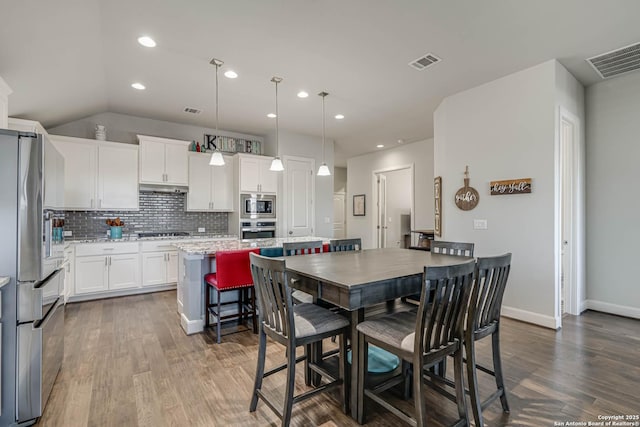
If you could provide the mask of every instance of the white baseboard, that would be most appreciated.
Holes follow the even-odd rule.
[[[587,304],[587,300],[584,300],[580,302],[579,306],[579,310],[580,314],[581,314],[588,309]]]
[[[598,311],[616,315],[640,319],[640,308],[627,306],[624,306],[596,300],[586,300],[586,308]]]
[[[183,314],[181,314],[181,325],[186,334],[190,335],[204,331],[204,320],[200,319],[194,320],[190,320]]]
[[[84,294],[79,294],[68,296],[67,302],[73,303],[74,302],[79,302],[100,299],[133,295],[164,291],[177,289],[175,284],[170,284],[168,285],[163,285],[135,288],[122,290],[99,292]]]
[[[559,329],[561,325],[561,319],[549,316],[512,307],[504,306],[502,308],[501,315],[510,318],[526,322],[553,329]]]

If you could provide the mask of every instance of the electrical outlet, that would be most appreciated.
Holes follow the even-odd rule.
[[[324,222],[325,224],[329,224],[330,222],[330,217],[324,217]]]
[[[484,230],[488,229],[487,219],[474,219],[473,225],[475,230]]]
[[[203,227],[199,227],[198,230],[199,233],[203,233],[205,232],[205,228]]]
[[[65,230],[64,233],[64,237],[72,237],[72,231],[70,230]]]

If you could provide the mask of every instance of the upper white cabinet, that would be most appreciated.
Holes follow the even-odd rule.
[[[138,192],[138,147],[134,145],[52,135],[51,139],[56,148],[61,152],[64,159],[64,180],[65,184],[64,201],[64,209],[75,210],[135,210],[139,209]]]
[[[188,179],[189,190],[187,197],[187,211],[233,211],[233,159],[228,156],[224,156],[225,162],[225,166],[209,166],[210,154],[202,153],[189,153],[189,181]]]
[[[139,182],[142,184],[158,184],[188,186],[188,149],[189,141],[176,140],[142,135],[138,135],[140,152],[140,169]]]
[[[244,155],[239,154],[240,193],[277,193],[277,185],[278,173],[269,170],[273,158],[264,156]]]

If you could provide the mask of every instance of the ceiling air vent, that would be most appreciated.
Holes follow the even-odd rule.
[[[202,110],[195,108],[189,107],[185,107],[183,111],[187,113],[194,114],[199,114],[203,111]]]
[[[640,43],[638,43],[621,48],[587,59],[590,64],[603,79],[614,77],[623,74],[640,69]]]
[[[417,70],[421,71],[441,61],[441,59],[433,54],[429,53],[415,60],[410,62],[408,65],[413,68]]]

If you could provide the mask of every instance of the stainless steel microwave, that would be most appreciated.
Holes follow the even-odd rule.
[[[276,195],[270,195],[246,194],[241,194],[241,218],[255,219],[266,218],[276,218]]]

